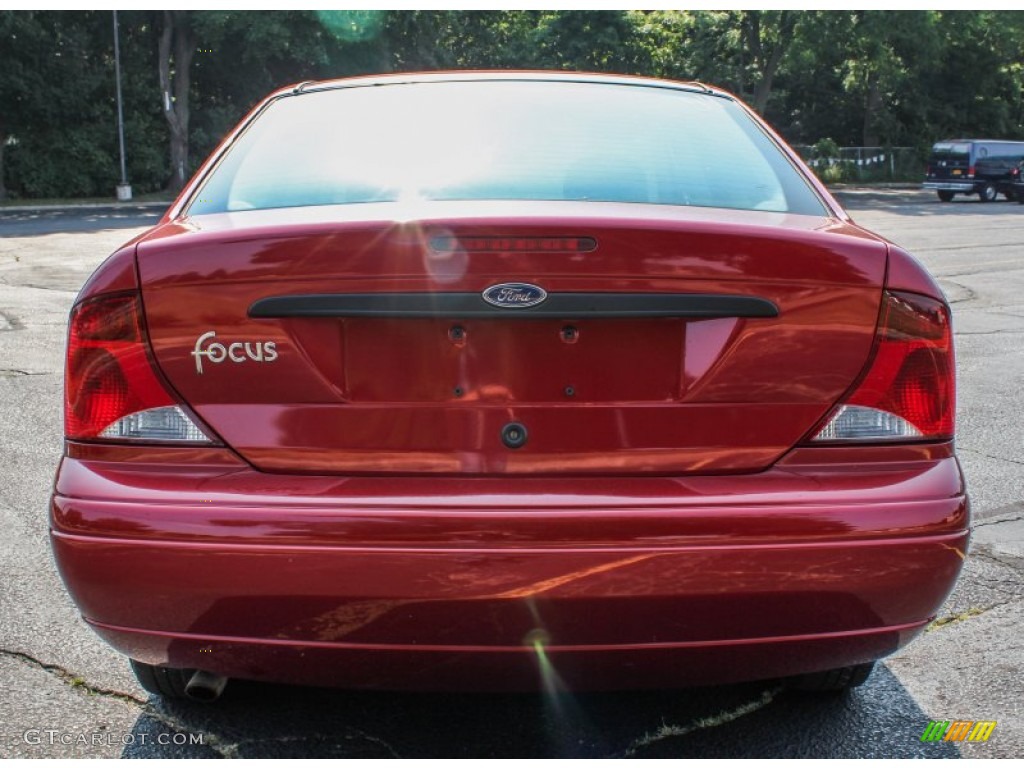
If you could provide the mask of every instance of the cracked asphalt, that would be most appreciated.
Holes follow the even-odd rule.
[[[915,253],[937,275],[953,305],[958,357],[958,447],[974,504],[975,531],[963,578],[929,631],[878,669],[866,685],[846,696],[818,697],[791,694],[771,682],[706,689],[575,695],[398,694],[336,691],[232,682],[218,706],[192,706],[149,696],[135,682],[125,662],[81,623],[55,571],[47,540],[46,503],[61,445],[62,357],[68,310],[80,285],[111,250],[157,219],[157,209],[134,206],[41,212],[0,210],[0,570],[0,757],[678,757],[1024,757],[1024,647],[1019,628],[1024,617],[1024,427],[1020,395],[1024,372],[1024,206],[962,199],[943,205],[925,192],[846,189],[840,195],[856,219]],[[984,744],[921,743],[920,736],[929,719],[998,720],[993,736]]]

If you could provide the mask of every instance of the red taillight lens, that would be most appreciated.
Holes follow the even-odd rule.
[[[122,294],[85,301],[72,311],[70,321],[65,384],[65,436],[70,439],[182,439],[206,439],[158,379],[149,360],[142,330],[139,300],[135,294]],[[187,437],[179,437],[174,429],[183,417],[193,430]]]
[[[916,294],[892,291],[885,293],[873,361],[857,387],[831,415],[826,424],[815,436],[814,441],[849,440],[935,440],[953,438],[955,401],[953,345],[949,309],[943,302]]]

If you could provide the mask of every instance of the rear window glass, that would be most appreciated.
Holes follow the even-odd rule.
[[[966,143],[951,143],[948,142],[935,144],[932,149],[932,159],[954,159],[966,161],[969,157],[970,144]]]
[[[625,85],[506,81],[403,84],[327,90],[278,99],[244,132],[213,172],[188,208],[191,214],[302,206],[413,200],[585,200],[730,208],[822,215],[825,208],[802,176],[739,106],[728,99],[679,90]]]

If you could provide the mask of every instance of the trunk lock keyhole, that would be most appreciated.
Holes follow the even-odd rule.
[[[504,426],[501,433],[501,439],[505,446],[512,449],[517,449],[525,445],[528,435],[526,428],[522,424],[513,422]]]

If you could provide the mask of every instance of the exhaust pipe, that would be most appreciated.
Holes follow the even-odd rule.
[[[210,673],[203,670],[196,670],[185,686],[185,693],[191,699],[206,703],[212,702],[219,698],[228,682],[228,678]]]

